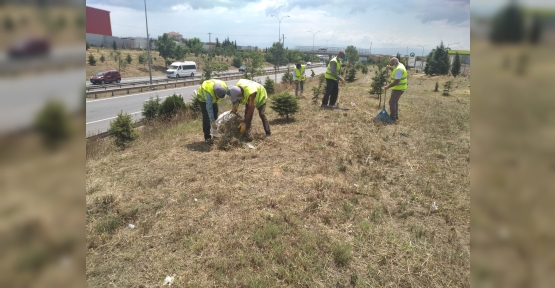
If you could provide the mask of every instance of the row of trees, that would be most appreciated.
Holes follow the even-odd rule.
[[[271,63],[275,65],[289,63],[293,63],[315,61],[319,60],[317,56],[309,53],[303,53],[297,50],[291,50],[284,48],[282,42],[274,42],[272,47],[265,49],[264,57],[265,61]]]

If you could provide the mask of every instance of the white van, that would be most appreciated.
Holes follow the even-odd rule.
[[[195,62],[191,61],[187,61],[183,62],[173,62],[169,68],[166,72],[167,77],[170,78],[188,77],[187,76],[193,77],[197,71],[197,66]]]

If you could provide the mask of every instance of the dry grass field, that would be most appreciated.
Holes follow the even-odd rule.
[[[88,140],[86,162],[86,225],[87,247],[86,275],[88,287],[161,287],[166,276],[175,276],[173,286],[180,287],[470,287],[470,91],[468,78],[455,78],[451,97],[432,91],[437,80],[441,86],[448,78],[409,74],[409,90],[401,97],[398,123],[393,125],[375,124],[372,120],[380,110],[377,98],[369,95],[372,71],[367,75],[357,74],[358,80],[340,87],[340,105],[350,107],[351,111],[321,110],[312,100],[311,87],[317,84],[316,79],[310,79],[300,100],[301,109],[289,123],[267,108],[273,138],[265,139],[261,122],[256,112],[253,119],[254,150],[244,147],[221,150],[203,143],[201,121],[183,116],[168,123],[158,123],[139,129],[140,137],[125,150],[117,150],[111,138]],[[220,113],[230,109],[227,98],[220,108]],[[280,86],[280,90],[287,89],[293,94],[295,88]]]

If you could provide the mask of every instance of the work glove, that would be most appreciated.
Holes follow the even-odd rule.
[[[244,123],[240,123],[238,127],[238,128],[240,132],[240,133],[244,133],[246,130],[246,124]]]
[[[231,112],[235,114],[236,114],[239,106],[239,103],[237,103],[233,105]]]

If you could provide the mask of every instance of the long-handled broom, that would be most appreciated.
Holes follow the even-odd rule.
[[[384,93],[384,103],[383,108],[379,114],[374,118],[374,121],[378,121],[386,123],[393,123],[393,121],[387,112],[385,108],[385,106],[387,95],[387,90],[385,90]]]

